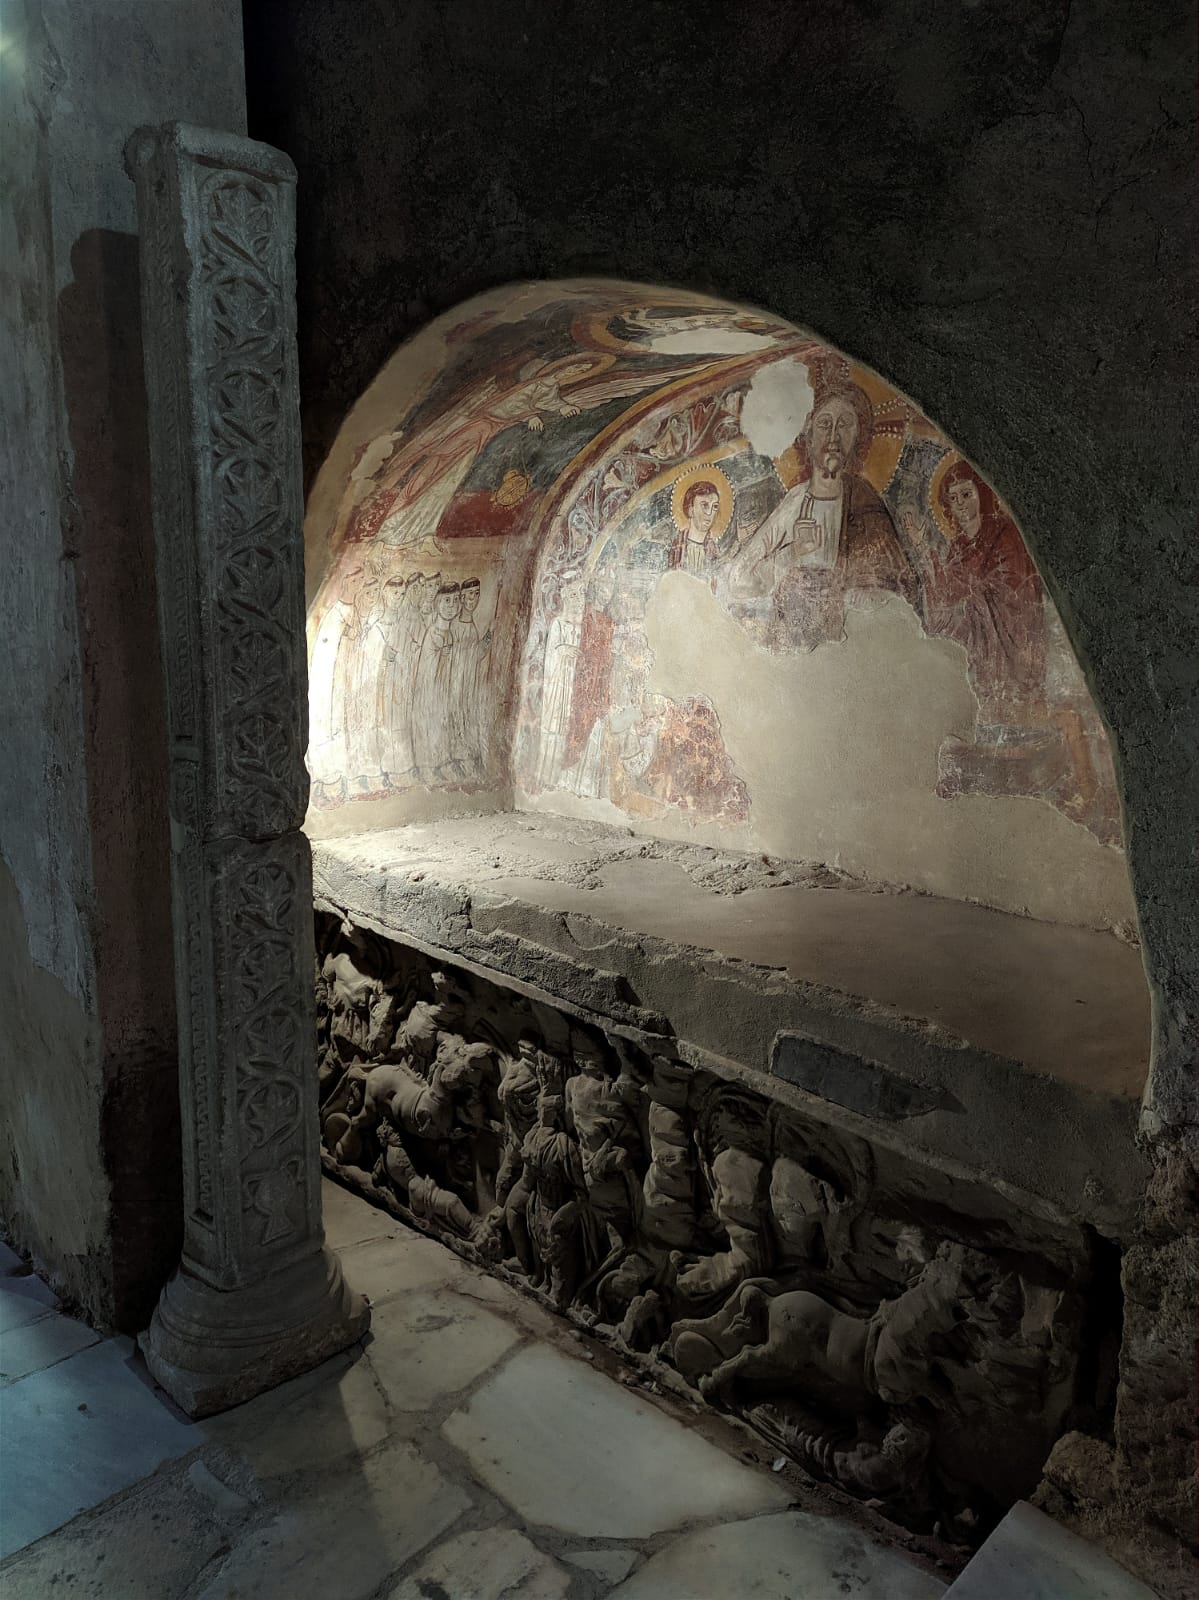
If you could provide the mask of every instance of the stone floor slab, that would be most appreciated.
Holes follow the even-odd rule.
[[[454,1287],[456,1294],[492,1307],[507,1319],[538,1338],[560,1339],[567,1329],[561,1317],[554,1314],[530,1295],[500,1279],[481,1272],[467,1271],[455,1282]]]
[[[442,1288],[411,1293],[375,1309],[366,1353],[393,1406],[405,1412],[422,1411],[471,1384],[510,1351],[522,1336],[516,1327],[469,1299]]]
[[[445,1437],[468,1457],[477,1476],[527,1523],[582,1537],[643,1538],[710,1515],[741,1516],[784,1507],[790,1499],[783,1485],[738,1463],[684,1425],[582,1363],[540,1346],[519,1351],[442,1427]]]
[[[352,1455],[362,1455],[386,1438],[389,1428],[387,1402],[360,1348],[331,1360],[316,1370],[202,1424],[207,1437],[242,1456],[263,1481],[304,1470],[322,1470]]]
[[[945,1600],[1057,1600],[1156,1600],[1153,1592],[1095,1546],[1078,1537],[1026,1502],[1016,1503],[946,1592]]]
[[[352,1288],[368,1297],[374,1308],[418,1288],[450,1284],[464,1273],[464,1264],[448,1248],[412,1230],[402,1229],[400,1233],[339,1250],[344,1276]]]
[[[57,1308],[59,1304],[58,1297],[41,1279],[26,1270],[18,1257],[16,1269],[0,1276],[0,1335],[23,1326]]]
[[[334,1596],[339,1600],[366,1600],[398,1569],[449,1528],[470,1506],[469,1498],[410,1445],[401,1443],[362,1460],[313,1486],[307,1493],[293,1497],[262,1525],[246,1530],[218,1571],[202,1587],[194,1600],[299,1600],[303,1597]]]
[[[0,1338],[0,1381],[9,1382],[49,1368],[82,1350],[100,1342],[100,1336],[83,1322],[50,1312],[21,1326],[7,1331]]]
[[[0,1539],[0,1557],[24,1547],[149,1474],[164,1461],[186,1454],[203,1441],[199,1429],[182,1418],[133,1359],[132,1341],[116,1338],[90,1347],[46,1370],[21,1379],[0,1391],[0,1502],[4,1510]]]
[[[416,1569],[388,1593],[387,1600],[429,1600],[446,1595],[454,1600],[564,1600],[569,1587],[570,1575],[514,1528],[494,1527],[456,1535],[435,1549],[421,1561]]]
[[[411,1230],[389,1213],[371,1204],[341,1185],[326,1178],[322,1183],[322,1210],[326,1241],[331,1248],[339,1251],[378,1238],[395,1236]]]
[[[612,1548],[604,1550],[591,1550],[566,1552],[563,1557],[568,1563],[594,1575],[609,1584],[615,1584],[626,1578],[638,1560],[639,1553],[636,1549],[624,1548]]]
[[[630,1579],[612,1592],[611,1600],[696,1600],[727,1596],[743,1600],[904,1600],[937,1600],[945,1594],[945,1584],[916,1567],[899,1554],[872,1544],[864,1534],[847,1524],[796,1511],[731,1523],[686,1535],[651,1557]],[[1002,1591],[993,1591],[989,1600],[1010,1600]]]
[[[52,1600],[56,1595],[76,1600],[174,1600],[185,1593],[195,1575],[227,1545],[231,1518],[218,1512],[210,1496],[197,1493],[193,1481],[155,1476],[134,1488],[127,1496],[95,1515],[81,1517],[0,1565],[0,1594],[7,1600]]]

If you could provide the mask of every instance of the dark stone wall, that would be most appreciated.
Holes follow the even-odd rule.
[[[1176,0],[1137,7],[1122,0],[862,0],[832,9],[778,0],[594,0],[594,4],[475,0],[245,0],[250,133],[288,151],[300,172],[299,313],[306,468],[313,475],[347,410],[401,339],[470,293],[514,279],[596,273],[716,291],[804,324],[907,390],[991,478],[1022,523],[1115,738],[1146,958],[1155,997],[1155,1060],[1145,1130],[1190,1173],[1199,1141],[1199,854],[1185,844],[1199,833],[1199,544],[1195,543],[1196,316],[1189,273],[1196,39],[1192,7]],[[1111,1485],[1088,1487],[1109,1510],[1093,1524],[1127,1558],[1167,1586],[1183,1567],[1151,1558],[1146,1515],[1170,1540],[1187,1519],[1172,1503],[1149,1508],[1143,1467],[1125,1429],[1116,1440]],[[1185,1387],[1191,1338],[1160,1294],[1128,1323],[1142,1331],[1124,1355],[1147,1372],[1160,1360]],[[1183,1470],[1181,1443],[1151,1474],[1158,1482]]]
[[[1186,273],[1195,44],[1192,10],[1177,0],[1140,8],[1109,0],[858,3],[830,9],[772,0],[713,5],[615,0],[590,5],[476,0],[245,0],[250,134],[285,148],[300,168],[299,306],[306,468],[311,479],[347,410],[398,343],[435,314],[477,291],[512,279],[598,273],[713,290],[806,324],[906,389],[989,474],[1022,521],[1113,730],[1122,763],[1133,869],[1158,1005],[1154,1115],[1166,1124],[1191,1121],[1199,991],[1199,861],[1176,844],[1198,827],[1199,567],[1193,525],[1195,331]]]

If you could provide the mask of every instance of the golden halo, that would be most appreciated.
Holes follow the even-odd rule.
[[[864,459],[859,466],[859,472],[880,492],[889,483],[898,463],[904,441],[902,434],[888,433],[876,431]]]
[[[671,490],[671,513],[676,528],[681,532],[686,530],[688,522],[682,511],[683,502],[688,490],[696,482],[707,481],[713,484],[719,494],[719,507],[709,537],[713,539],[719,538],[727,529],[733,513],[733,491],[727,476],[717,467],[710,464],[699,464],[683,471],[676,479]]]
[[[792,443],[780,456],[773,458],[775,470],[784,489],[788,491],[796,485],[800,480],[802,470],[799,449]]]
[[[947,540],[952,540],[958,536],[959,529],[952,519],[947,517],[941,502],[940,489],[946,474],[957,465],[964,463],[964,458],[955,450],[947,450],[934,470],[929,484],[929,503],[938,527]]]

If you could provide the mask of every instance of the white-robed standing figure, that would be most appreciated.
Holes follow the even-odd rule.
[[[580,650],[585,591],[581,584],[572,584],[563,590],[561,610],[550,625],[547,637],[542,680],[541,737],[537,774],[539,785],[544,788],[554,787],[562,773],[569,727],[577,664]]]
[[[411,735],[415,666],[425,624],[419,609],[424,580],[419,573],[405,578],[396,575],[384,585],[382,622],[385,644],[378,694],[378,711],[380,734],[380,758],[385,788],[399,788],[411,773],[415,763]]]
[[[415,674],[412,729],[414,754],[421,781],[427,784],[451,781],[462,774],[453,770],[456,745],[453,660],[454,646],[454,625],[460,611],[460,586],[456,581],[438,585],[433,604],[433,614],[422,638]]]
[[[356,609],[356,647],[354,651],[347,708],[347,777],[359,793],[370,793],[382,788],[384,767],[383,726],[380,701],[382,682],[388,647],[387,624],[388,586],[374,584],[360,592]]]
[[[454,638],[453,665],[453,701],[456,713],[459,745],[456,755],[467,776],[481,776],[485,769],[488,751],[487,696],[487,667],[492,640],[491,629],[481,635],[475,619],[481,598],[481,582],[476,576],[461,583],[459,616],[453,625]]]
[[[357,633],[355,602],[366,573],[362,562],[351,565],[340,577],[336,599],[320,614],[312,642],[309,665],[309,771],[314,785],[320,792],[318,798],[327,797],[331,789],[344,794],[348,767],[347,718],[353,675],[352,661]]]

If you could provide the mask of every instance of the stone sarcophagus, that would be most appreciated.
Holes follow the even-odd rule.
[[[370,1198],[528,1289],[638,1361],[747,1421],[782,1453],[915,1528],[973,1540],[1014,1500],[1032,1493],[1052,1443],[1067,1429],[1103,1417],[1111,1381],[1103,1328],[1112,1315],[1111,1262],[1094,1233],[965,1176],[815,1118],[801,1095],[662,1036],[387,938],[325,911],[317,914],[320,1117],[326,1167]]]

